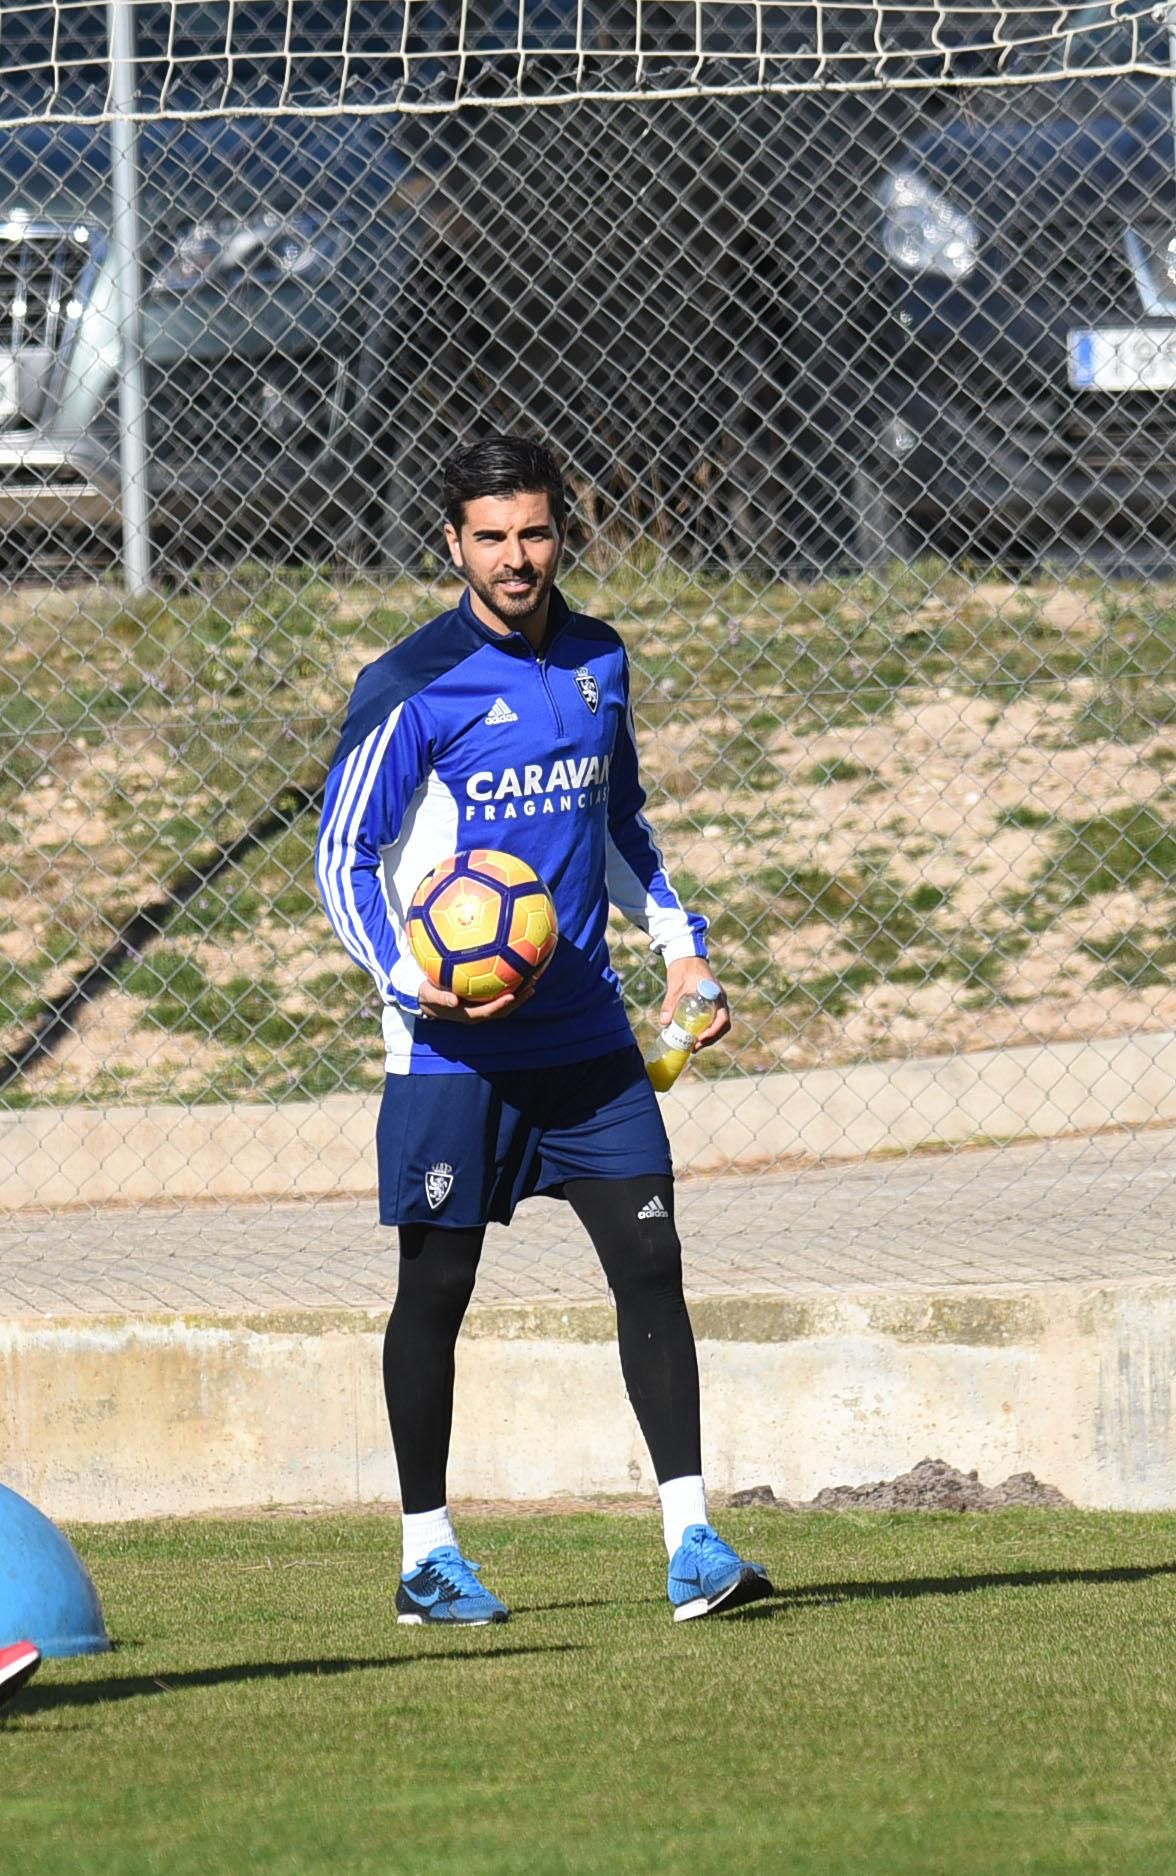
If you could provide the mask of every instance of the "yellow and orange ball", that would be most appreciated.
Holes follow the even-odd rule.
[[[471,1002],[486,1001],[518,990],[541,973],[550,959],[559,936],[555,907],[547,887],[525,860],[501,851],[477,849],[445,859],[420,882],[410,904],[405,926],[413,954],[431,983]]]

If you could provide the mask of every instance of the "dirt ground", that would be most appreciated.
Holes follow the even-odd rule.
[[[636,704],[652,819],[672,872],[712,917],[714,958],[729,987],[737,1025],[709,1072],[759,1072],[1176,1030],[1176,867],[1167,851],[1176,751],[1163,684],[1171,630],[1161,593],[1133,612],[1104,588],[956,581],[905,604],[841,595],[835,617],[758,609],[690,618],[643,600],[621,624],[647,686]],[[173,1100],[309,1097],[380,1080],[379,1034],[312,893],[307,849],[254,877],[254,907],[219,919],[148,949],[186,959],[205,990],[195,1017],[117,985],[76,1008],[62,1044],[21,1078],[32,1099]],[[63,991],[88,946],[108,939],[122,908],[157,890],[170,862],[160,844],[167,757],[140,725],[92,747],[80,737],[0,817],[0,984],[9,970],[9,1021],[0,995],[0,1042],[12,1048],[34,1018],[37,999]],[[892,647],[927,642],[928,653],[873,716],[853,688],[886,662],[876,647],[863,675],[853,633],[885,615]],[[639,1020],[655,1005],[645,939],[619,935],[616,954]],[[763,657],[736,669],[736,648],[759,633]],[[306,890],[294,913],[268,911],[291,886]],[[355,646],[329,640],[331,657],[357,657]],[[205,784],[184,809],[201,821]],[[805,682],[791,676],[794,657],[807,659]],[[1085,842],[1093,885],[1081,879]],[[245,978],[258,997],[241,1005]]]
[[[776,1497],[770,1485],[753,1486],[724,1495],[711,1494],[713,1509],[755,1506],[787,1512],[816,1511],[988,1511],[1006,1508],[1067,1509],[1072,1503],[1055,1487],[1037,1480],[1032,1473],[1015,1474],[993,1488],[981,1484],[975,1471],[965,1474],[942,1461],[926,1459],[895,1479],[858,1486],[826,1486],[809,1501],[793,1502]],[[564,1496],[541,1500],[462,1499],[451,1502],[451,1512],[463,1518],[567,1516],[592,1512],[625,1517],[652,1517],[658,1513],[654,1499],[634,1496]],[[203,1519],[297,1519],[340,1515],[338,1507],[315,1505],[285,1506],[267,1505],[196,1514]],[[361,1506],[363,1514],[399,1518],[399,1506],[386,1500]]]
[[[776,1499],[769,1486],[754,1487],[730,1494],[730,1505],[769,1505],[784,1511],[948,1511],[955,1512],[988,1511],[1013,1507],[1048,1509],[1072,1509],[1071,1502],[1054,1486],[1041,1482],[1031,1473],[1014,1474],[995,1487],[982,1484],[975,1469],[965,1474],[941,1460],[923,1459],[908,1472],[889,1480],[854,1486],[824,1487],[809,1501],[792,1502]]]

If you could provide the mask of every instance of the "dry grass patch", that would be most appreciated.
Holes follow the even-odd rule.
[[[653,819],[679,886],[711,919],[714,955],[738,1007],[733,1044],[698,1065],[712,1074],[1176,1026],[1176,831],[1169,778],[1176,755],[1176,588],[1083,580],[972,581],[932,566],[881,579],[766,587],[632,563],[604,581],[571,575],[572,602],[617,621],[629,645]],[[194,898],[122,972],[115,992],[78,1013],[75,1039],[7,1094],[9,1100],[113,1096],[191,1099],[326,1092],[379,1078],[378,1026],[362,977],[347,969],[312,891],[311,816],[280,813],[290,783],[321,776],[357,669],[457,595],[451,584],[328,582],[313,573],[257,568],[130,610],[107,587],[5,600],[0,612],[0,1045],[15,1046],[44,998],[66,987],[135,909],[159,898],[277,808],[273,836]],[[660,976],[640,935],[616,931],[616,958],[638,1018],[660,1005]]]

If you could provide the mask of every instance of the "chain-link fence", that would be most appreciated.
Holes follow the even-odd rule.
[[[185,1221],[93,1220],[95,1205],[364,1193],[381,1054],[375,992],[340,954],[315,895],[310,858],[325,769],[356,672],[455,597],[439,534],[437,464],[455,440],[502,428],[545,433],[564,459],[575,508],[564,587],[573,605],[616,622],[630,649],[650,808],[681,896],[705,915],[737,1025],[670,1100],[685,1170],[760,1164],[762,1201],[742,1251],[699,1283],[774,1286],[887,1275],[886,1230],[930,1246],[959,1280],[1102,1272],[1109,1253],[1166,1269],[1162,1131],[1047,1150],[995,1144],[1176,1122],[1176,521],[1176,191],[1165,21],[1130,20],[1121,60],[1099,14],[1101,62],[1140,70],[1090,76],[1071,40],[1033,49],[1034,85],[981,60],[982,85],[583,100],[555,109],[390,111],[376,60],[363,78],[370,111],[328,112],[321,90],[222,115],[143,113],[135,145],[141,302],[130,306],[112,229],[109,125],[37,118],[0,133],[0,521],[8,578],[0,603],[0,1187],[10,1208],[10,1294],[30,1310],[69,1299],[233,1301],[232,1228],[201,1213],[202,1264]],[[336,1299],[341,1243],[377,1242],[349,1197],[333,1225],[278,1210],[265,1296]],[[151,591],[123,589],[127,334],[141,359]],[[639,1033],[648,1033],[661,992],[643,937],[617,926],[613,949]],[[872,1184],[828,1164],[872,1155]],[[524,1258],[510,1293],[532,1294],[539,1265]],[[81,1207],[52,1229],[24,1207]]]

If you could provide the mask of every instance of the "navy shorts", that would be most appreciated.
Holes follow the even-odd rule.
[[[382,1224],[431,1223],[456,1230],[509,1221],[519,1200],[538,1193],[560,1198],[564,1181],[581,1178],[624,1179],[649,1174],[671,1176],[671,1155],[664,1123],[636,1046],[578,1063],[515,1070],[387,1076],[377,1128],[380,1216]]]

